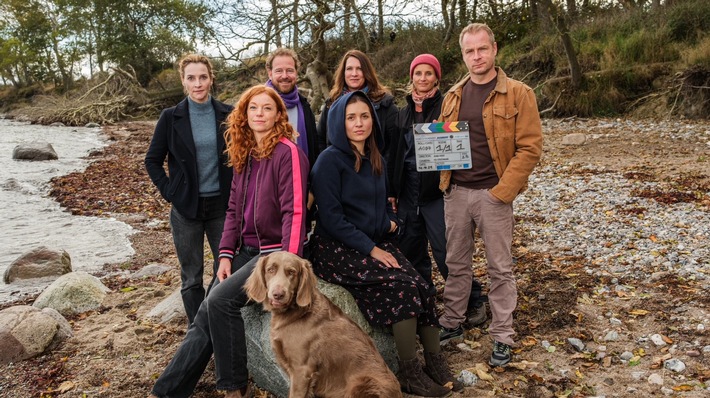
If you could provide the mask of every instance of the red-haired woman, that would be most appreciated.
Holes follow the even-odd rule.
[[[159,397],[189,397],[214,352],[217,389],[227,391],[226,397],[238,398],[251,396],[246,360],[246,345],[244,325],[240,309],[248,302],[243,287],[254,267],[259,256],[277,250],[287,251],[302,256],[306,229],[306,185],[309,169],[307,157],[294,143],[296,133],[288,122],[286,107],[276,91],[260,84],[244,92],[234,110],[227,119],[228,128],[225,134],[229,163],[234,169],[230,198],[220,246],[219,263],[215,285],[201,306],[181,346],[153,388],[152,395]]]

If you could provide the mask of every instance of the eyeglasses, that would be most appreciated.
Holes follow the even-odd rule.
[[[277,76],[286,75],[296,75],[297,71],[294,69],[289,68],[287,69],[273,69],[272,72],[273,75],[279,75]]]

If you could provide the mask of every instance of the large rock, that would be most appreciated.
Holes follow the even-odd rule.
[[[6,284],[10,284],[17,280],[40,278],[51,276],[60,276],[68,273],[72,271],[71,260],[69,254],[65,251],[55,251],[43,246],[27,252],[11,263],[5,271],[3,279]]]
[[[272,393],[278,397],[287,397],[289,386],[288,378],[277,363],[270,344],[270,327],[271,313],[263,310],[260,304],[248,306],[242,309],[242,315],[244,320],[247,345],[248,366],[249,372],[256,384]],[[360,312],[352,296],[342,287],[325,282],[319,279],[318,284],[319,290],[360,326],[372,339],[388,365],[393,372],[397,372],[397,355],[393,337],[388,330],[376,329],[371,327]],[[146,317],[154,321],[165,323],[178,319],[185,320],[185,314],[179,287],[168,297],[151,310]]]
[[[0,311],[0,365],[31,358],[53,348],[66,339],[72,336],[72,331],[68,322],[57,312],[50,308],[40,309],[30,306],[14,306]]]
[[[99,279],[85,272],[71,272],[60,277],[42,292],[35,301],[33,306],[39,308],[44,308],[48,307],[56,310],[64,316],[73,315],[96,309],[100,306],[109,290]]]
[[[242,310],[246,331],[248,358],[248,369],[255,383],[278,397],[287,397],[289,386],[288,378],[278,365],[270,345],[270,325],[271,313],[263,311],[261,305],[249,305]],[[395,372],[397,371],[397,356],[393,336],[387,331],[371,327],[360,312],[352,296],[342,287],[325,282],[319,279],[318,284],[319,290],[335,304],[342,309],[345,314],[349,316],[373,339],[376,346],[390,368]]]
[[[562,141],[562,145],[571,146],[579,146],[584,145],[587,140],[587,138],[585,134],[581,133],[573,133],[567,135],[563,137]]]
[[[146,317],[155,322],[166,324],[171,322],[171,321],[180,319],[186,321],[186,314],[182,300],[180,288],[178,287],[169,296],[164,299],[149,312]]]
[[[44,142],[37,142],[35,143],[28,143],[19,145],[14,148],[12,158],[18,160],[29,160],[33,161],[54,160],[58,160],[58,155],[50,143]]]

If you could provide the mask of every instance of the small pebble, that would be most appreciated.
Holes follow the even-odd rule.
[[[620,359],[624,361],[629,361],[634,356],[633,353],[629,352],[630,351],[625,351],[620,355]]]
[[[478,378],[475,374],[470,371],[466,370],[462,370],[457,379],[459,381],[465,385],[463,386],[472,386],[476,384],[478,380]]]
[[[686,369],[686,365],[681,361],[677,359],[676,360],[675,358],[664,361],[664,366],[665,368],[673,371],[678,373],[683,371]]]
[[[457,348],[461,349],[459,350],[465,351],[472,352],[473,350],[468,344],[464,343],[459,343],[458,345],[457,343]]]
[[[688,350],[687,352],[686,350],[686,355],[690,357],[698,357],[700,356],[700,352],[696,350]]]
[[[542,347],[546,349],[547,349],[551,346],[550,342],[546,340],[542,340],[541,343]]]
[[[568,338],[567,340],[577,351],[581,352],[584,350],[585,346],[583,342],[579,339],[575,338]]]
[[[632,372],[631,375],[633,379],[638,381],[639,380],[644,376],[646,372],[634,371],[636,372]]]
[[[609,319],[611,325],[616,326],[621,326],[622,324],[621,320],[612,317],[610,320]]]
[[[647,380],[649,384],[652,384],[663,385],[663,378],[661,375],[654,373],[650,375]]]
[[[619,339],[619,335],[618,332],[614,331],[609,331],[604,338],[604,341],[616,341]]]
[[[667,344],[663,339],[663,337],[659,334],[652,334],[654,335],[650,336],[651,341],[657,346],[661,347],[662,346],[666,346]]]
[[[675,394],[675,392],[673,389],[665,387],[662,387],[661,389],[661,393],[667,396],[671,396]]]

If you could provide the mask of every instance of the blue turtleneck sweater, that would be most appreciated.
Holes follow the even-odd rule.
[[[188,98],[189,117],[196,151],[197,171],[199,182],[199,192],[201,197],[208,197],[220,195],[218,164],[219,155],[217,145],[217,128],[214,108],[212,104],[211,97],[205,103],[198,103]]]

